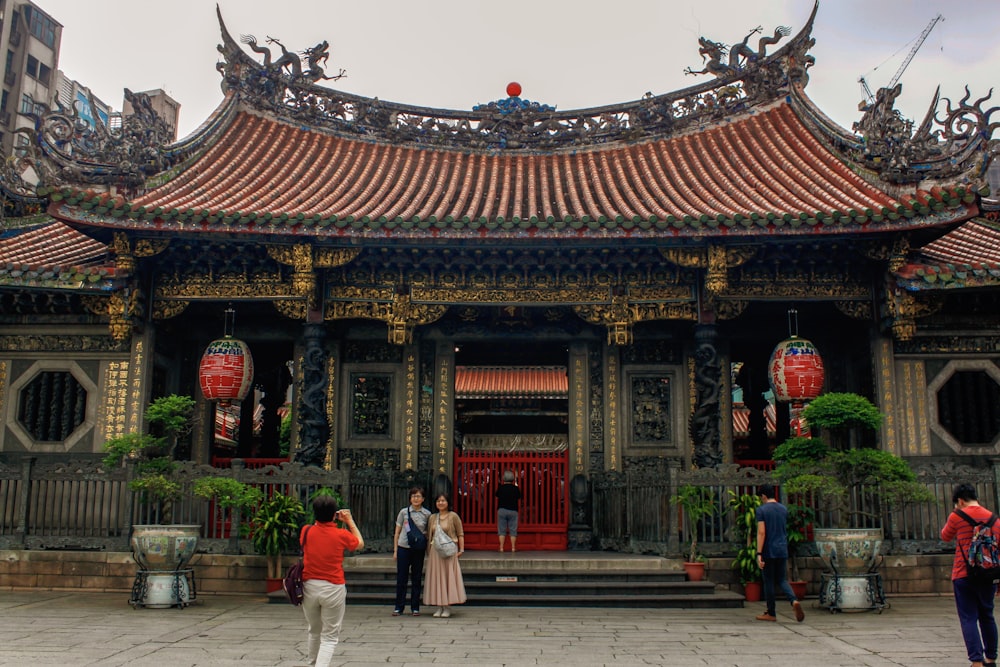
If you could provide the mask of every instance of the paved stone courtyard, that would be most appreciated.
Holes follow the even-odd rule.
[[[551,665],[657,665],[734,667],[967,666],[951,597],[890,598],[891,608],[879,614],[873,612],[832,614],[807,601],[805,623],[795,623],[788,607],[779,607],[779,623],[764,623],[753,620],[763,606],[749,602],[744,609],[708,610],[488,607],[459,607],[448,620],[432,618],[428,609],[422,617],[391,617],[389,607],[349,605],[335,665],[358,667],[378,665],[454,665],[482,667]],[[267,604],[261,596],[200,596],[198,603],[184,610],[131,609],[124,594],[7,590],[0,593],[0,665],[168,665],[172,667],[220,665],[304,666],[305,634],[301,611],[286,604]]]

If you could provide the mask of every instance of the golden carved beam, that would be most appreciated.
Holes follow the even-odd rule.
[[[219,276],[212,274],[200,274],[179,279],[167,280],[157,284],[153,297],[158,300],[174,300],[259,299],[300,298],[291,285],[282,281],[278,274],[256,274],[252,276],[245,274],[227,274]]]

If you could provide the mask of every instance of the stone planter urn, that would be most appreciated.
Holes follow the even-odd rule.
[[[194,599],[193,578],[189,581],[190,570],[186,567],[195,553],[201,528],[197,525],[156,525],[133,525],[133,534],[130,541],[133,557],[139,566],[130,603],[136,606],[154,608],[185,607]]]
[[[820,605],[838,611],[862,611],[882,608],[884,601],[878,576],[875,572],[880,563],[880,553],[883,537],[881,529],[827,529],[815,528],[814,539],[819,554],[832,574],[824,574],[821,586]]]
[[[867,529],[842,529],[814,528],[814,541],[818,552],[827,567],[837,575],[851,575],[864,574],[872,571],[878,567],[883,536],[881,528]]]

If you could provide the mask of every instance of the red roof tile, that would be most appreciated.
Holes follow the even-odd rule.
[[[109,255],[107,246],[59,222],[25,230],[17,234],[0,240],[0,284],[60,289],[110,290],[115,274],[115,266]]]
[[[47,225],[35,228],[5,239],[0,240],[0,264],[10,264],[33,268],[44,267],[89,267],[110,264],[107,246],[59,222],[54,222]]]
[[[459,399],[508,398],[527,398],[564,399],[568,397],[568,379],[566,367],[533,366],[529,367],[513,366],[458,366],[455,375],[455,396]]]
[[[598,229],[624,235],[747,235],[766,227],[778,233],[841,232],[944,224],[970,215],[963,202],[971,201],[963,191],[917,192],[898,201],[861,179],[812,135],[789,104],[782,104],[689,134],[632,144],[616,143],[593,148],[537,154],[522,152],[480,153],[373,142],[306,129],[244,111],[237,114],[218,142],[170,181],[130,201],[69,191],[59,192],[51,214],[88,223],[149,228],[152,221],[161,229],[225,230],[281,234],[350,235],[378,233],[381,237],[411,233],[444,235],[479,234],[501,227],[497,233],[529,233],[533,236],[586,233]]]

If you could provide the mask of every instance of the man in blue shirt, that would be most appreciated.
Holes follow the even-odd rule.
[[[774,486],[769,484],[761,486],[759,492],[763,502],[754,512],[757,523],[757,564],[762,569],[763,591],[766,603],[766,612],[757,616],[757,620],[775,622],[776,618],[776,589],[780,588],[791,604],[796,620],[800,623],[804,618],[804,611],[787,580],[787,561],[788,557],[787,534],[787,508],[777,501]]]

